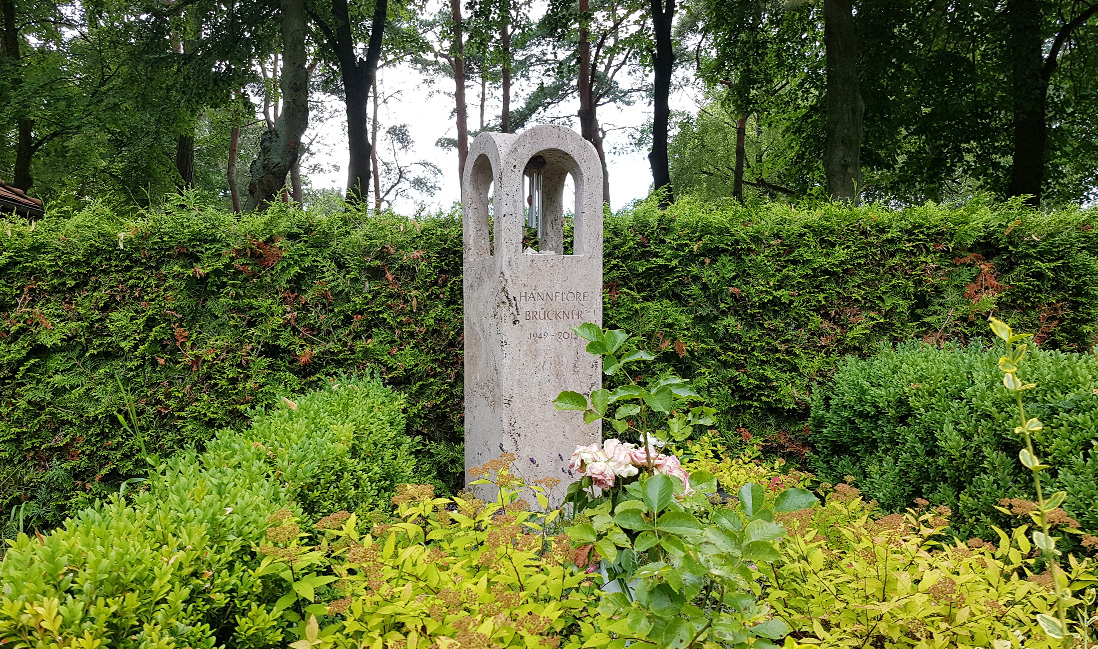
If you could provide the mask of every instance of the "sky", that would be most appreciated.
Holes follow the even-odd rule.
[[[460,180],[458,174],[456,149],[444,150],[434,144],[440,137],[456,138],[456,123],[451,116],[454,109],[452,94],[452,81],[446,79],[443,86],[431,87],[422,73],[406,65],[379,71],[378,80],[382,96],[393,96],[379,111],[379,120],[384,127],[405,122],[414,143],[413,150],[399,155],[403,161],[426,160],[438,166],[443,173],[437,179],[440,189],[434,196],[419,194],[396,202],[393,207],[398,213],[411,214],[421,202],[428,210],[447,209],[460,199]],[[639,150],[630,144],[630,137],[650,119],[651,105],[644,100],[630,106],[604,106],[599,109],[600,124],[606,132],[604,147],[607,151],[612,209],[616,211],[630,203],[647,195],[653,181],[646,151]],[[313,188],[346,189],[347,144],[342,101],[331,97],[325,103],[332,116],[317,125],[312,133],[306,133],[306,139],[317,136],[305,165],[318,165],[324,169],[307,173]],[[535,123],[545,123],[558,118],[570,118],[568,125],[578,130],[578,100],[573,99],[536,118]],[[693,92],[680,92],[671,97],[672,110],[697,112],[700,96]],[[479,127],[479,83],[474,82],[467,87],[470,130]],[[498,121],[500,105],[490,86],[486,112],[489,122],[493,117]],[[379,155],[393,156],[391,151],[379,149]],[[511,101],[514,107],[521,99]]]

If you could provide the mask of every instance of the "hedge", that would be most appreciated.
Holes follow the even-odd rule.
[[[356,211],[318,216],[280,205],[263,214],[240,217],[183,202],[128,218],[97,205],[30,224],[12,221],[0,229],[0,465],[0,500],[9,516],[19,507],[29,523],[46,526],[144,471],[141,441],[149,454],[165,455],[209,439],[216,429],[242,426],[251,408],[270,406],[279,396],[315,387],[338,373],[376,372],[386,384],[407,394],[407,434],[421,441],[420,461],[454,489],[462,483],[461,229],[457,215],[367,217]],[[967,341],[984,333],[986,315],[995,313],[1021,330],[1035,331],[1046,349],[1087,350],[1093,341],[1098,313],[1098,243],[1093,230],[1095,210],[1037,213],[1014,203],[991,205],[976,200],[958,209],[929,205],[896,211],[881,207],[751,205],[718,207],[683,200],[664,213],[648,202],[606,218],[605,323],[635,333],[652,351],[663,351],[654,371],[673,370],[690,379],[719,411],[718,430],[730,439],[762,434],[785,454],[802,455],[812,443],[806,425],[811,392],[845,354],[870,354],[881,340]],[[132,405],[138,429],[124,429],[117,417]]]

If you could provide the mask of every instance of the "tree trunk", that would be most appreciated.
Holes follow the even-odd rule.
[[[733,194],[734,199],[743,204],[744,200],[743,195],[743,176],[745,164],[745,144],[746,126],[749,115],[744,115],[737,121],[736,128],[736,143]]]
[[[3,21],[3,33],[0,45],[2,52],[0,57],[6,61],[14,76],[10,83],[13,89],[22,84],[22,73],[20,65],[19,37],[15,4],[14,0],[0,0],[0,11]],[[29,189],[33,183],[31,172],[31,164],[35,149],[33,141],[34,120],[20,113],[16,120],[17,134],[15,167],[12,181],[15,187],[25,191]]]
[[[858,42],[853,17],[852,0],[824,0],[827,111],[825,156],[824,165],[828,192],[834,199],[857,204],[862,179],[860,159],[864,105],[860,92],[857,68]]]
[[[1048,85],[1042,74],[1043,64],[1040,5],[1037,0],[1008,0],[1006,7],[1006,18],[1008,29],[1007,41],[1010,61],[1013,113],[1012,119],[1013,157],[1008,196],[1027,196],[1026,203],[1034,207],[1040,207],[1044,170],[1047,129],[1045,119],[1047,91]]]
[[[366,200],[370,178],[372,145],[368,136],[368,127],[365,119],[369,97],[369,87],[363,83],[361,69],[350,75],[344,73],[345,97],[349,153],[348,165],[347,200],[356,203]]]
[[[300,155],[299,158],[290,169],[291,185],[291,198],[299,207],[303,207],[303,195],[302,182],[300,170]]]
[[[351,29],[347,0],[332,0],[332,13],[337,22],[334,32],[329,34],[329,38],[340,62],[341,74],[344,84],[349,146],[347,199],[355,203],[366,200],[371,179],[372,144],[368,135],[369,119],[368,108],[370,92],[373,85],[381,50],[388,0],[377,0],[372,18],[370,36],[365,60],[358,58],[355,49],[355,42]]]
[[[458,178],[463,177],[466,160],[468,156],[468,141],[467,112],[465,88],[466,82],[463,35],[463,22],[461,10],[461,0],[450,0],[451,10],[451,15],[453,22],[453,35],[454,51],[451,58],[454,72],[459,172]]]
[[[281,113],[275,122],[274,129],[266,132],[261,136],[259,156],[250,165],[251,179],[246,210],[252,211],[264,208],[284,186],[287,174],[298,158],[301,138],[308,124],[308,83],[307,56],[305,44],[305,13],[304,0],[281,0],[281,32],[284,51],[280,86],[284,104]]]
[[[503,0],[501,36],[501,45],[503,57],[502,70],[502,96],[501,133],[511,133],[510,107],[511,81],[511,33],[510,18],[511,8],[509,0]]]
[[[33,145],[33,131],[34,121],[25,117],[20,117],[17,121],[18,138],[17,143],[13,182],[14,186],[24,191],[28,190],[33,184],[31,169],[32,160],[35,149]]]
[[[175,157],[175,165],[181,179],[180,189],[189,189],[194,187],[194,171],[195,141],[194,134],[189,135],[179,135],[177,138],[177,147]]]
[[[674,200],[669,171],[668,148],[668,134],[670,113],[669,102],[671,79],[675,57],[671,36],[675,8],[675,0],[651,0],[650,4],[656,40],[656,50],[653,62],[654,72],[654,112],[652,149],[649,155],[655,191],[666,190],[660,197],[660,207],[666,209]]]
[[[2,16],[4,24],[4,30],[2,39],[0,39],[0,45],[3,57],[13,62],[17,62],[20,58],[18,29],[16,19],[16,9],[14,0],[0,0],[0,12]]]
[[[578,47],[579,53],[578,87],[579,109],[578,114],[582,137],[592,143],[598,154],[603,171],[603,203],[610,204],[610,198],[608,177],[606,160],[601,133],[597,118],[597,105],[594,93],[594,74],[591,57],[591,47],[589,37],[589,25],[590,15],[589,0],[579,0],[580,21]]]
[[[374,188],[374,198],[375,214],[380,213],[382,201],[381,191],[380,174],[376,145],[378,136],[379,124],[379,102],[376,78],[372,94],[373,102],[373,107],[371,131],[372,135],[371,140],[374,144],[371,151],[372,161],[372,169]]]
[[[237,163],[239,150],[240,126],[232,126],[230,137],[229,152],[226,175],[229,187],[233,211],[236,213],[241,213],[240,193],[237,185]]]
[[[485,127],[486,92],[487,82],[487,71],[483,69],[480,78],[481,82],[480,97],[479,124],[479,130],[483,131]]]

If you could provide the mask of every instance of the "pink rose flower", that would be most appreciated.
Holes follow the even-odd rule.
[[[594,462],[602,461],[606,461],[608,458],[598,443],[594,443],[588,446],[577,446],[575,451],[569,461],[568,468],[577,471],[582,475],[586,473],[588,465]]]
[[[603,451],[608,458],[609,464],[616,475],[622,477],[629,477],[637,475],[638,469],[633,464],[630,455],[634,445],[628,443],[624,443],[616,439],[610,439],[605,442]]]
[[[660,455],[655,449],[651,448],[647,451],[643,448],[635,448],[630,451],[631,460],[634,465],[640,467],[648,467],[649,455],[650,454],[653,467],[657,465],[658,459],[666,456]]]
[[[661,455],[658,459],[653,462],[653,468],[657,473],[661,473],[678,478],[682,482],[684,489],[684,495],[691,495],[695,491],[690,487],[689,474],[682,467],[678,458],[673,455]]]
[[[595,486],[605,490],[613,487],[615,478],[615,474],[609,462],[605,461],[597,461],[587,465],[586,470],[587,475],[591,477]]]

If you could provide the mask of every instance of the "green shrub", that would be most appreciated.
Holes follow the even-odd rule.
[[[953,509],[952,529],[963,537],[995,538],[991,525],[1007,526],[1010,521],[994,510],[1003,498],[1035,498],[1030,472],[1016,461],[1024,441],[1011,433],[1017,424],[1017,409],[1013,395],[1004,388],[997,364],[1000,353],[998,349],[984,350],[978,345],[937,349],[917,342],[883,347],[870,359],[849,358],[841,364],[828,388],[815,392],[811,422],[815,453],[811,462],[821,479],[839,483],[847,474],[856,477],[859,488],[886,511],[901,512],[918,497]],[[1068,493],[1063,508],[1093,535],[1098,529],[1098,360],[1093,355],[1034,350],[1028,358],[1021,378],[1038,386],[1027,393],[1027,412],[1045,425],[1033,438],[1040,458],[1054,467],[1049,474],[1049,493],[1062,489]]]
[[[399,484],[425,482],[436,478],[420,465],[415,455],[416,441],[405,435],[404,396],[394,393],[378,381],[341,377],[332,379],[329,388],[310,392],[296,401],[285,400],[271,412],[255,420],[241,436],[264,452],[271,472],[284,484],[290,496],[310,518],[339,510],[366,511],[381,508],[389,510],[389,502]],[[221,454],[217,447],[210,447],[206,454],[217,454],[228,464],[233,458]]]
[[[341,380],[338,384],[285,403],[271,414],[257,415],[253,427],[242,434],[224,429],[201,454],[189,449],[161,464],[133,492],[130,504],[116,496],[107,504],[88,508],[46,536],[21,534],[10,546],[0,566],[0,643],[18,647],[129,647],[272,646],[280,642],[290,623],[270,611],[285,590],[256,572],[264,557],[257,551],[280,510],[312,516],[316,507],[342,506],[363,511],[387,505],[399,481],[420,475],[411,464],[412,442],[403,436],[403,399],[375,380]]]

